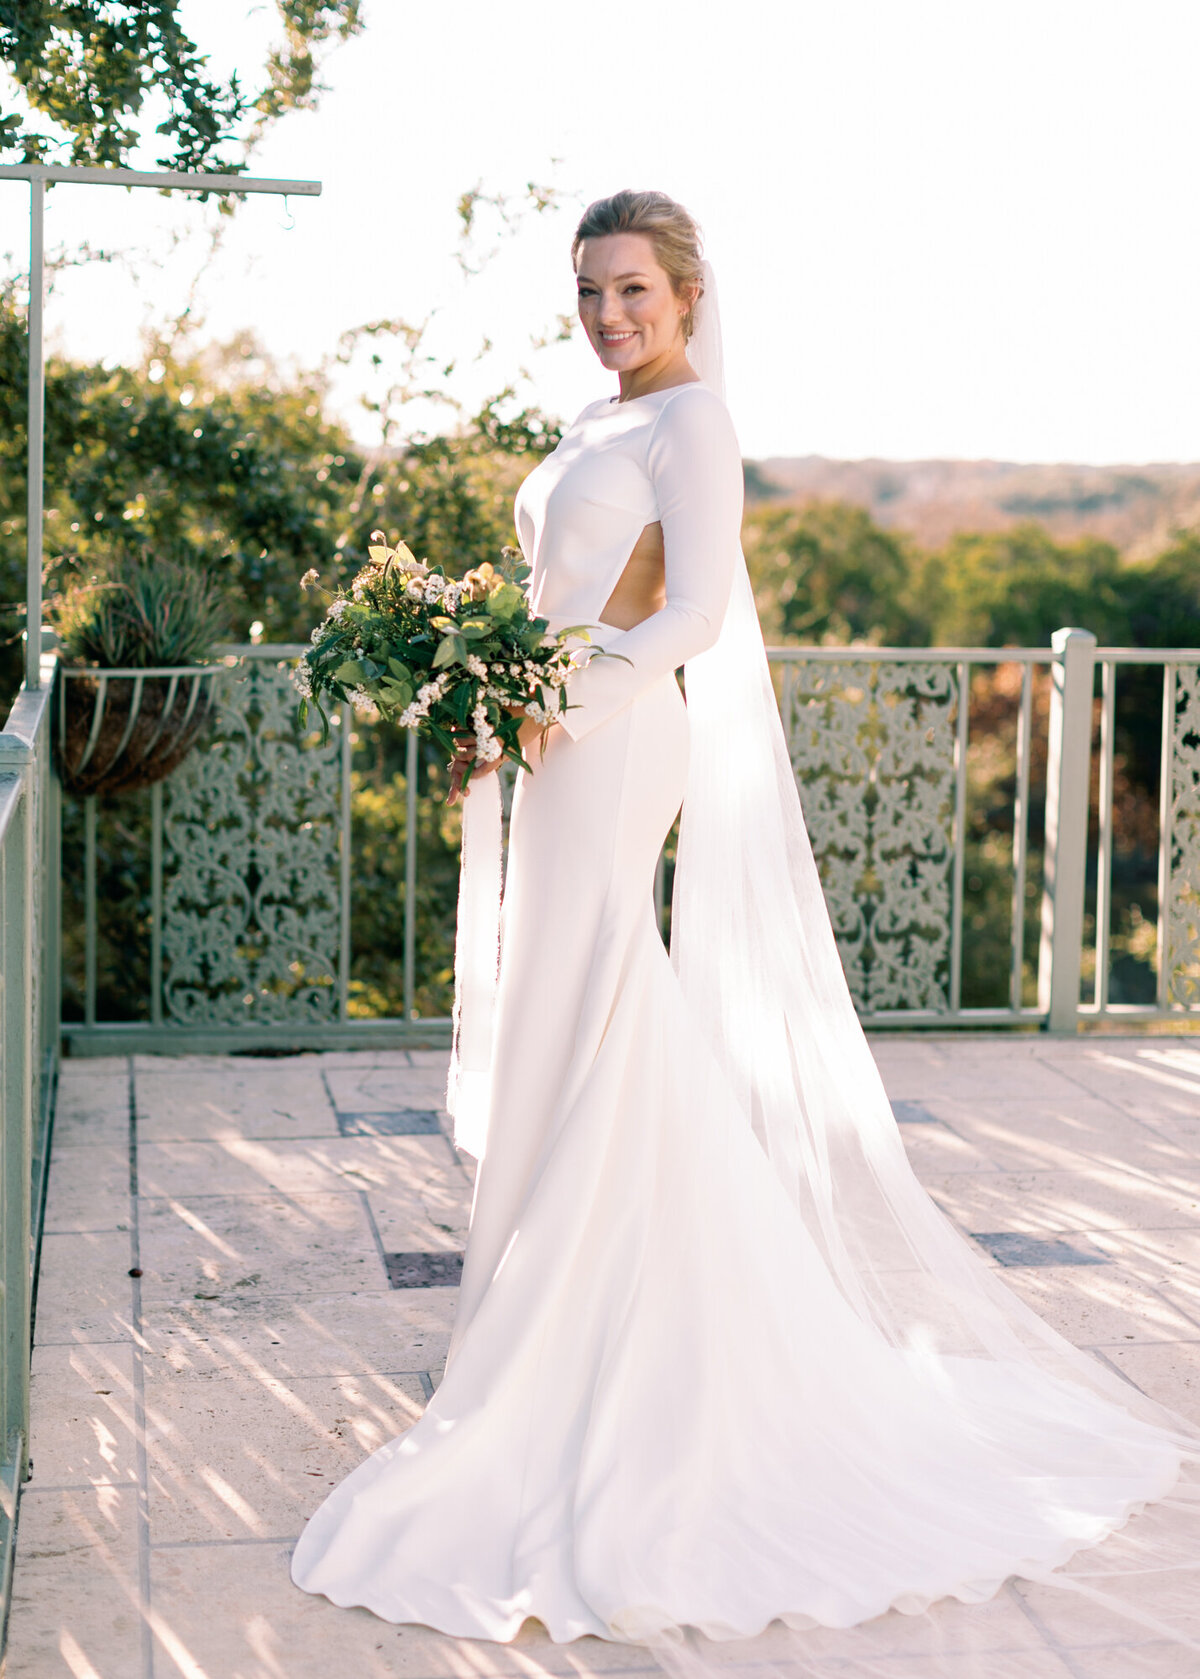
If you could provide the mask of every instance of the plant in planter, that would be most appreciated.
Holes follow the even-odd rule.
[[[50,609],[64,661],[57,745],[63,787],[76,794],[112,793],[146,786],[165,777],[183,760],[207,718],[213,702],[213,681],[223,666],[207,662],[226,629],[224,605],[217,587],[201,572],[176,563],[123,558],[115,563],[106,578],[69,582]]]

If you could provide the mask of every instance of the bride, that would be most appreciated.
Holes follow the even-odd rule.
[[[458,1311],[445,1377],[420,1422],[351,1472],[311,1518],[293,1557],[293,1580],[305,1590],[454,1635],[509,1641],[532,1616],[559,1642],[590,1635],[669,1650],[751,1638],[776,1621],[805,1673],[829,1655],[854,1663],[873,1617],[992,1597],[1013,1575],[1111,1598],[1137,1571],[1134,1612],[1168,1632],[1175,1601],[1149,1563],[1181,1557],[1128,1518],[1176,1488],[1173,1510],[1188,1515],[1182,1482],[1198,1457],[1196,1434],[1041,1322],[940,1213],[915,1180],[847,990],[802,819],[740,546],[743,466],[723,391],[715,286],[691,216],[662,193],[625,191],[589,206],[572,245],[580,315],[593,349],[620,389],[588,404],[520,488],[514,510],[534,607],[554,628],[595,625],[552,722],[526,720],[500,909],[498,781],[478,764],[465,794],[455,1041],[448,1105],[479,1166]],[[660,845],[683,805],[669,957],[656,929],[652,890]],[[1092,1568],[1062,1571],[1094,1547]],[[472,742],[455,767],[456,795]]]

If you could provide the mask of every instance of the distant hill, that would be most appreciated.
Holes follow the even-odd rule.
[[[866,507],[879,525],[909,531],[924,546],[938,546],[958,530],[995,531],[1025,520],[1036,520],[1061,539],[1087,534],[1105,538],[1133,559],[1150,557],[1168,544],[1175,527],[1200,527],[1200,463],[1102,466],[949,460],[895,461],[880,459],[844,460],[807,456],[747,462],[747,504],[767,502],[799,503],[812,498],[842,500]]]

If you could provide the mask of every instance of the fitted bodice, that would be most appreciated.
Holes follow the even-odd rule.
[[[649,440],[667,399],[687,387],[679,386],[622,403],[603,398],[588,405],[564,434],[558,446],[522,481],[514,509],[519,544],[531,569],[530,596],[534,611],[550,620],[553,629],[597,620],[617,583],[643,527],[659,519],[657,497],[648,466]]]
[[[522,552],[531,569],[529,588],[533,611],[548,619],[552,630],[597,623],[646,524],[662,523],[666,605],[627,631],[604,634],[603,645],[623,659],[594,659],[570,677],[563,726],[576,738],[617,710],[665,671],[674,670],[715,640],[721,626],[740,549],[743,478],[737,438],[724,402],[705,383],[696,380],[622,402],[603,398],[584,407],[555,448],[522,482],[515,502],[515,523]]]

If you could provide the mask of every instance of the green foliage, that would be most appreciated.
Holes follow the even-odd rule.
[[[284,377],[248,334],[202,352],[152,344],[141,366],[116,370],[50,359],[46,377],[46,547],[50,589],[63,570],[102,577],[123,554],[148,560],[187,552],[221,589],[228,604],[231,639],[246,640],[251,622],[261,621],[266,640],[307,641],[315,614],[299,580],[315,564],[330,587],[349,581],[365,562],[371,531],[382,525],[402,532],[414,551],[436,555],[448,571],[463,572],[512,540],[511,503],[516,485],[540,453],[554,446],[558,430],[534,409],[512,417],[493,407],[454,431],[368,453],[327,413],[324,375]],[[12,289],[0,295],[0,612],[8,643],[0,649],[0,701],[7,702],[17,684],[25,559],[25,322]]]
[[[1130,633],[1126,586],[1130,570],[1111,543],[1089,537],[1059,543],[1037,524],[1026,522],[1000,532],[956,534],[943,549],[925,556],[917,571],[918,590],[937,641],[954,645],[1045,645],[1054,629],[1068,625],[1091,629],[1105,645],[1126,642]]]
[[[27,161],[43,160],[65,151],[71,164],[121,165],[143,136],[139,122],[148,103],[166,104],[166,114],[154,130],[173,147],[157,159],[161,167],[239,172],[245,160],[227,149],[252,144],[266,124],[293,108],[311,108],[319,91],[316,52],[331,39],[345,39],[361,30],[361,0],[276,0],[284,37],[268,54],[266,84],[260,91],[244,90],[236,74],[223,82],[208,77],[206,55],[179,19],[180,0],[0,0],[0,59],[22,94],[29,113],[10,112],[0,117],[0,151],[17,152]]]
[[[51,615],[65,656],[72,664],[140,668],[203,663],[226,631],[226,603],[218,586],[204,574],[182,564],[125,557],[115,564],[104,579],[73,579],[52,603]]]
[[[1110,543],[1090,537],[1059,542],[1037,523],[1025,522],[999,532],[958,533],[938,550],[923,550],[906,535],[878,527],[865,509],[841,502],[811,502],[803,506],[756,505],[747,512],[742,536],[767,641],[843,644],[1045,646],[1056,629],[1069,625],[1093,630],[1102,644],[1156,647],[1193,645],[1200,630],[1200,531],[1178,531],[1167,548],[1152,561],[1130,562]]]
[[[362,735],[352,778],[352,843],[351,947],[353,954],[348,1011],[355,1017],[398,1015],[403,1011],[404,871],[407,814],[405,777],[398,768],[405,738],[385,723]],[[453,957],[461,817],[460,808],[444,806],[448,782],[443,754],[423,741],[418,748],[417,858],[414,1013],[421,1018],[449,1015],[453,1000]]]
[[[814,502],[802,507],[761,506],[747,514],[742,537],[766,638],[785,642],[903,644],[920,640],[921,618],[908,607],[908,586],[914,560],[906,540],[875,525],[865,509],[839,502]]]

